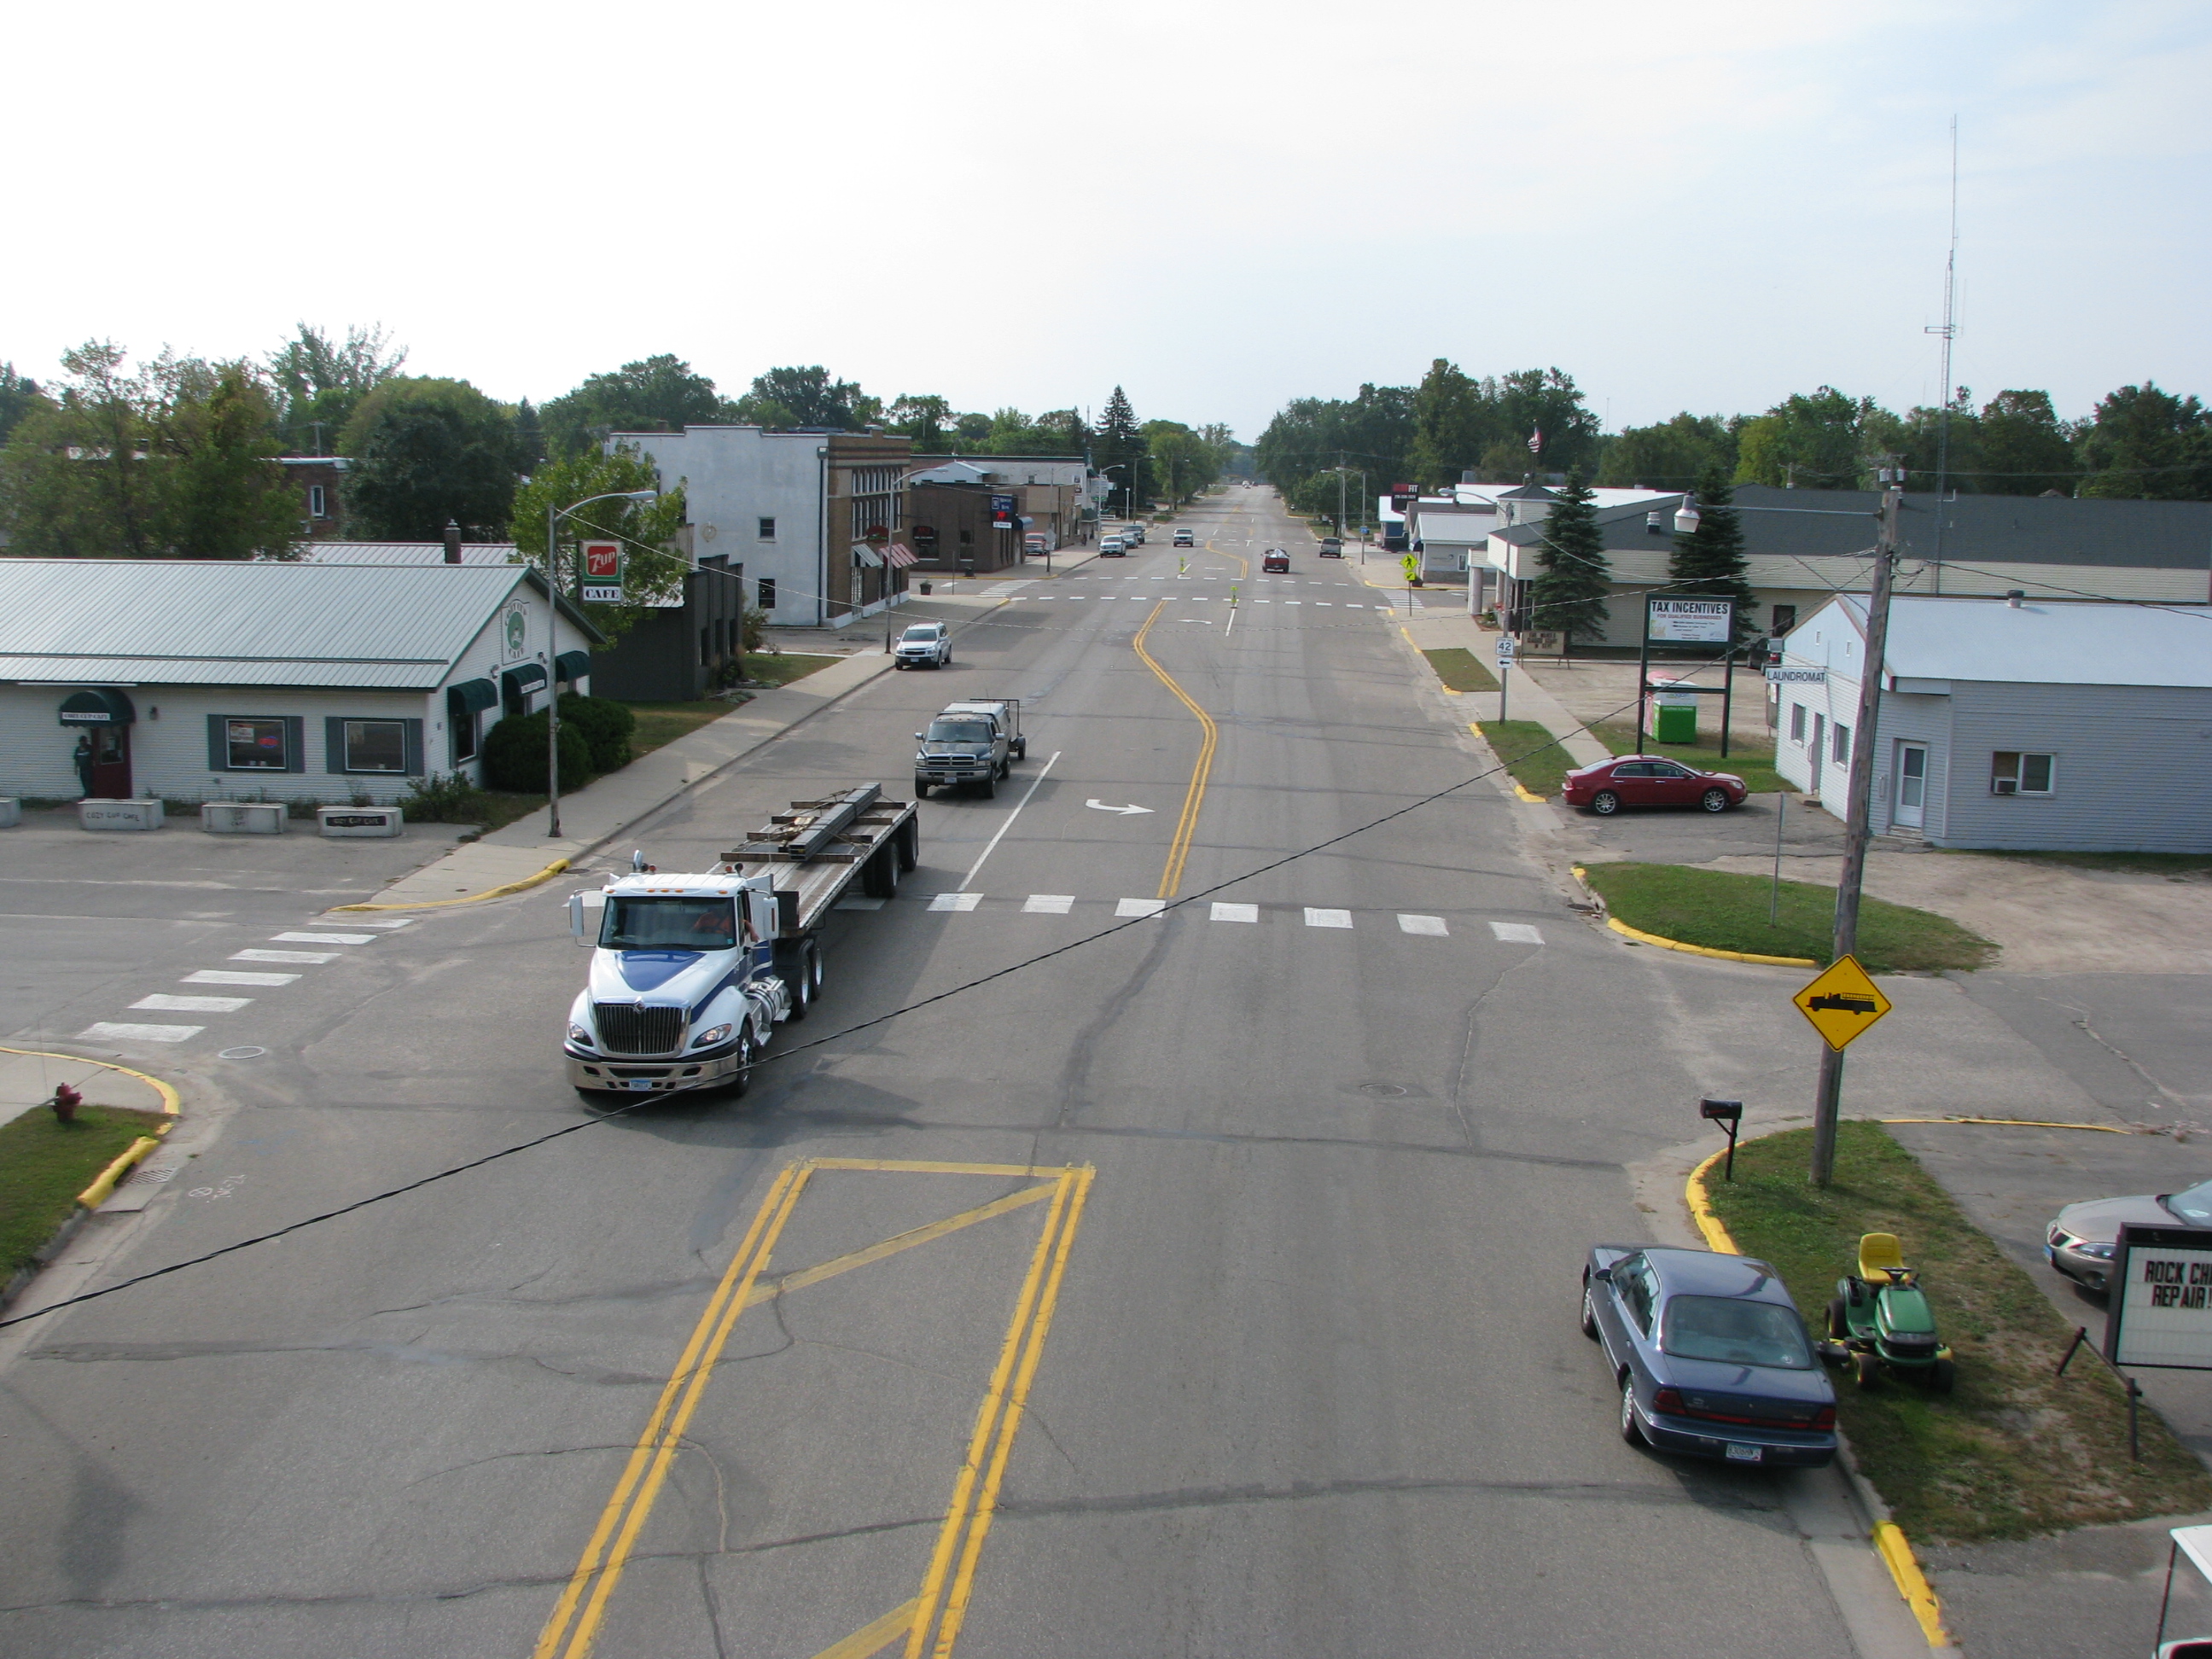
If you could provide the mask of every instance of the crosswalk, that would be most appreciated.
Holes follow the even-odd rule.
[[[1324,930],[1354,930],[1365,922],[1391,917],[1399,933],[1421,938],[1451,938],[1451,923],[1446,917],[1431,914],[1357,911],[1342,908],[1224,901],[1188,902],[1176,907],[1171,914],[1234,926],[1257,926],[1273,921]],[[1009,908],[1017,915],[1073,916],[1080,908],[1111,906],[1115,920],[1170,915],[1170,902],[1157,898],[1126,896],[1086,900],[1066,893],[994,896],[976,891],[944,891],[930,896],[927,908],[932,912],[955,915]],[[1492,938],[1500,942],[1540,945],[1546,942],[1540,928],[1533,924],[1483,918]],[[848,897],[837,908],[853,910],[882,908],[886,900]]]
[[[268,945],[356,947],[372,944],[387,933],[409,926],[414,918],[362,921],[348,918],[341,926],[348,931],[314,924],[270,936]],[[94,1023],[77,1034],[80,1040],[98,1042],[182,1043],[209,1031],[209,1024],[147,1020],[105,1020]],[[218,1016],[240,1013],[254,1004],[254,996],[150,992],[127,1006],[130,1012]],[[301,971],[274,971],[258,966],[252,969],[202,968],[184,975],[178,982],[185,986],[270,989],[292,985],[305,976]],[[311,950],[251,947],[231,952],[228,961],[304,969],[343,960],[346,948]]]

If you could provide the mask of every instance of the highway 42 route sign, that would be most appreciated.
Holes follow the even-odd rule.
[[[1838,959],[1791,999],[1830,1047],[1840,1052],[1887,1014],[1893,1006],[1856,960],[1849,954]]]

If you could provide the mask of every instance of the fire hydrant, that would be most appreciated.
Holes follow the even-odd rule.
[[[73,1122],[78,1108],[82,1103],[82,1096],[65,1082],[58,1085],[52,1098],[48,1103],[61,1123],[67,1124]]]

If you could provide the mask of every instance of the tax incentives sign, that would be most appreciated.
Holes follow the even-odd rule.
[[[2212,1370],[2212,1229],[2128,1224],[2123,1225],[2116,1248],[2108,1308],[2106,1349],[2107,1358],[2119,1366]]]
[[[1652,641],[1692,643],[1728,643],[1731,636],[1733,603],[1725,599],[1648,599],[1647,636]]]

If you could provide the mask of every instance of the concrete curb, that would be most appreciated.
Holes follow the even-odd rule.
[[[1692,945],[1649,933],[1631,927],[1609,914],[1607,918],[1607,927],[1638,943],[1706,957],[1765,965],[1819,968],[1821,964],[1813,959],[1739,952]],[[1595,898],[1603,904],[1603,896],[1588,885],[1586,866],[1577,865],[1571,867],[1575,878]]]
[[[1886,1504],[1860,1473],[1839,1431],[1839,1458],[1855,1493],[1871,1519],[1870,1540],[1888,1570],[1899,1595],[1917,1621],[1930,1649],[1940,1653],[1954,1650],[1950,1636],[1942,1626],[1940,1601],[1919,1565],[1905,1534],[1894,1522]],[[1710,1207],[1705,1174],[1728,1154],[1725,1148],[1709,1156],[1692,1170],[1686,1182],[1684,1198],[1694,1223],[1715,1252],[1742,1255],[1724,1224]]]
[[[362,902],[333,907],[326,914],[355,913],[399,910],[414,910],[464,905],[518,893],[542,884],[570,867],[570,860],[556,859],[533,875],[458,898],[393,903]]]

